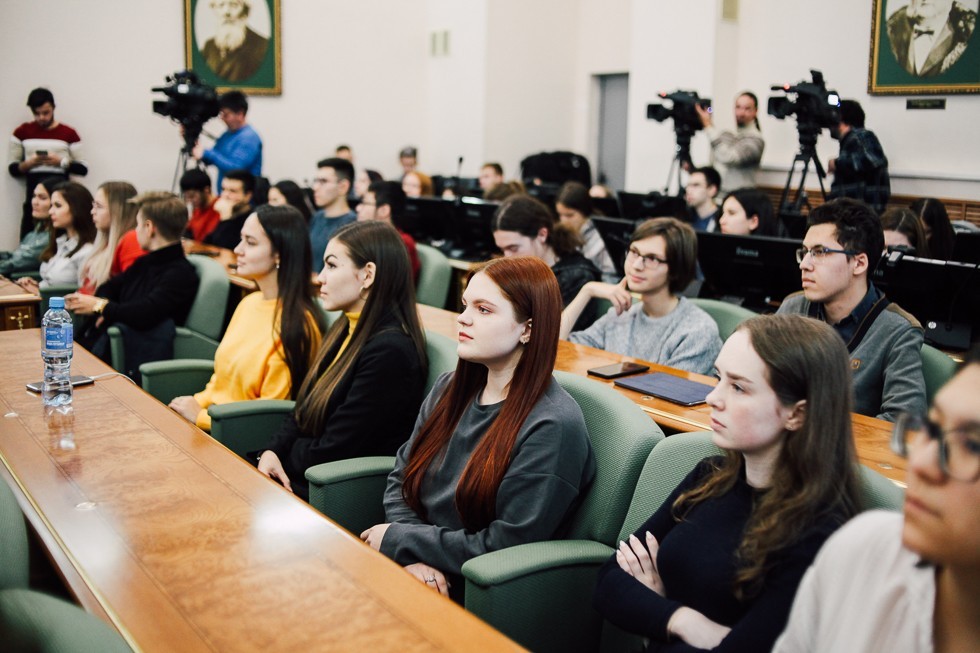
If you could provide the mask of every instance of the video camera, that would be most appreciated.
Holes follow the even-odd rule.
[[[700,98],[697,92],[678,90],[672,93],[661,92],[659,96],[665,100],[670,100],[673,105],[669,108],[662,104],[647,104],[647,119],[663,122],[669,118],[673,118],[675,125],[675,130],[682,130],[692,133],[702,129],[702,124],[694,106],[698,105],[711,112],[711,100],[706,98]]]
[[[153,111],[182,125],[184,129],[185,148],[189,152],[197,141],[206,122],[219,114],[220,109],[217,92],[213,86],[202,83],[194,72],[185,70],[176,72],[172,75],[165,78],[167,85],[150,89],[155,93],[165,93],[167,100],[153,100]]]
[[[780,119],[796,114],[798,127],[802,134],[804,129],[818,133],[822,128],[835,129],[840,123],[840,97],[836,91],[827,89],[822,73],[816,70],[811,70],[812,82],[801,81],[795,85],[772,86],[771,91],[781,91],[787,94],[795,94],[796,98],[792,100],[785,96],[773,96],[768,99],[768,114]]]

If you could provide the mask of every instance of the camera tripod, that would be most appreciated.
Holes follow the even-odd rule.
[[[811,161],[816,173],[823,199],[827,196],[824,184],[826,174],[817,156],[816,149],[816,142],[821,129],[818,125],[798,125],[800,148],[793,160],[781,198],[779,208],[779,217],[786,228],[789,235],[794,238],[800,238],[804,235],[805,223],[801,210],[803,206],[810,207],[805,190],[805,183]],[[793,177],[796,172],[797,163],[801,163],[801,176],[792,203],[788,200]]]
[[[188,168],[188,161],[194,160],[192,154],[194,148],[203,130],[201,124],[186,124],[182,123],[184,131],[183,132],[184,144],[179,151],[171,188],[172,192],[179,195],[179,181],[183,174]],[[199,169],[206,169],[203,162],[197,161],[195,167]]]
[[[677,192],[678,197],[682,195],[681,172],[685,169],[685,165],[690,167],[692,162],[690,152],[690,143],[694,132],[688,125],[675,125],[675,134],[676,138],[675,155],[670,165],[663,195],[670,196],[670,188],[676,174]]]

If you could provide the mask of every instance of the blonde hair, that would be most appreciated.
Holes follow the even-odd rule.
[[[93,251],[86,262],[81,276],[96,287],[100,286],[110,278],[113,259],[119,242],[126,233],[135,227],[137,207],[128,201],[138,193],[132,184],[122,181],[110,181],[102,184],[99,188],[105,196],[110,218],[109,230],[98,230]]]

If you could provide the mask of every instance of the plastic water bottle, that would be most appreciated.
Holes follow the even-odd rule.
[[[42,397],[44,406],[69,406],[72,402],[72,392],[70,367],[73,353],[73,325],[71,316],[64,308],[64,297],[52,297],[49,301],[49,308],[42,318],[42,357],[44,364],[44,375]]]

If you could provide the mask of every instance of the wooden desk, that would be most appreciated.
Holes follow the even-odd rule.
[[[38,330],[0,333],[0,358],[5,372],[0,381],[0,475],[11,485],[28,519],[79,604],[116,627],[137,651],[315,651],[319,650],[480,651],[515,651],[520,647],[451,602],[424,587],[403,570],[258,473],[251,466],[124,379],[117,377],[75,390],[74,417],[45,417],[39,396],[26,392],[24,383],[41,377]],[[72,372],[93,375],[110,369],[77,346]]]
[[[852,425],[858,456],[862,463],[894,481],[904,484],[906,460],[891,451],[889,445],[892,423],[853,413]],[[636,403],[668,433],[710,430],[710,408],[706,405],[686,407],[613,385],[613,381],[590,377],[595,381],[609,384]],[[631,361],[649,365],[652,372],[664,372],[711,385],[717,383],[713,377],[683,371],[634,358],[560,340],[556,365],[557,370],[586,375],[588,369],[618,362]],[[452,312],[419,304],[419,313],[424,327],[455,340],[457,336],[456,315]]]
[[[39,309],[40,297],[26,291],[14,282],[7,279],[0,279],[0,315],[2,319],[0,323],[0,331],[25,329],[34,328],[39,321],[37,314]]]
[[[235,272],[237,268],[237,258],[233,251],[195,241],[184,239],[182,244],[186,255],[194,254],[208,256],[213,258],[222,265],[227,273],[232,284],[248,292],[257,290],[258,286],[253,280],[238,276]]]

